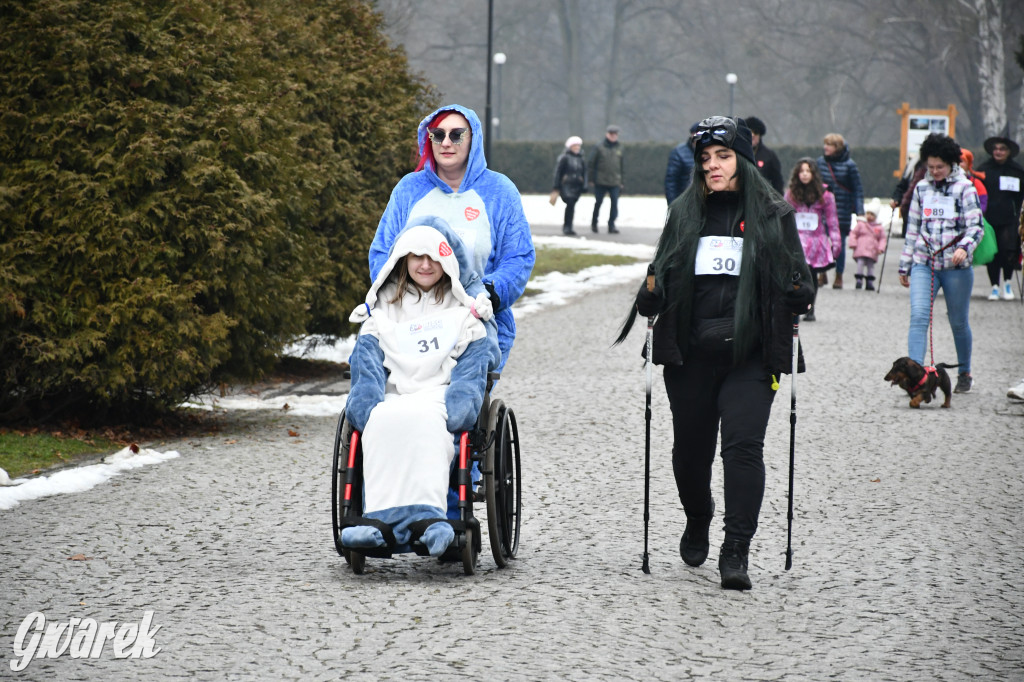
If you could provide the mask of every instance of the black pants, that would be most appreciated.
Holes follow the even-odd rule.
[[[565,204],[563,227],[563,231],[568,231],[572,230],[574,217],[575,206],[579,198],[566,200],[563,196]]]
[[[680,499],[687,516],[707,515],[712,508],[711,479],[719,427],[721,431],[725,505],[724,521],[726,540],[750,540],[756,532],[765,484],[763,453],[764,438],[775,392],[771,387],[771,379],[760,361],[759,354],[736,368],[710,366],[698,361],[690,361],[681,366],[665,366],[664,376],[674,427],[673,468]]]

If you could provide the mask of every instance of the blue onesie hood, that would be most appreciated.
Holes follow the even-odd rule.
[[[473,185],[479,177],[488,168],[484,153],[484,134],[479,117],[473,110],[458,104],[450,104],[439,108],[424,118],[420,123],[417,130],[418,147],[420,157],[424,154],[430,144],[427,128],[430,122],[440,113],[446,111],[456,112],[464,116],[470,125],[471,133],[471,146],[467,161],[467,168],[464,176],[460,184],[460,192]],[[432,163],[428,163],[424,168],[435,185],[447,192],[451,191],[447,184],[438,176]]]

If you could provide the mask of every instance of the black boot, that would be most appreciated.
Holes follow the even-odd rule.
[[[805,313],[803,317],[804,321],[816,321],[815,313],[814,310],[814,306],[812,305],[809,310]]]
[[[598,233],[598,227],[596,222],[595,222],[593,223],[592,224],[591,229],[593,233]]]
[[[727,539],[723,544],[720,551],[719,566],[721,578],[721,585],[723,589],[744,590],[751,589],[752,585],[747,572],[748,561],[749,541]]]
[[[711,513],[705,516],[699,516],[687,517],[687,523],[680,542],[680,556],[688,566],[698,567],[705,562],[709,552],[709,530],[714,514],[714,504],[712,500]]]
[[[856,274],[855,277],[856,280],[855,289],[859,289],[858,290],[863,288],[863,275],[859,274]]]
[[[618,234],[619,230],[617,229],[613,223],[609,223],[608,233],[611,234]]]
[[[875,276],[869,275],[866,278],[865,291],[874,291],[875,288],[874,284]]]
[[[564,226],[563,229],[563,234],[567,236],[576,236],[577,234],[572,228],[572,226]]]

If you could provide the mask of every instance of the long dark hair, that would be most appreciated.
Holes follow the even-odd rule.
[[[823,180],[816,162],[809,157],[803,157],[797,161],[791,173],[788,189],[793,200],[800,204],[811,206],[821,200],[824,193]],[[812,177],[810,183],[805,184],[800,181],[799,176],[801,168],[805,163],[811,171]]]
[[[794,209],[777,194],[753,164],[743,156],[737,155],[737,175],[740,198],[741,217],[745,226],[743,260],[735,309],[737,322],[746,320],[747,324],[736,324],[735,352],[737,357],[745,357],[755,342],[754,331],[758,316],[757,305],[758,271],[766,273],[770,284],[782,291],[790,282],[797,265],[782,239],[781,217]],[[676,305],[683,297],[692,295],[692,278],[665,276],[672,270],[692,267],[699,237],[707,220],[707,197],[710,193],[704,174],[698,166],[694,174],[694,180],[679,199],[671,205],[665,227],[659,240],[653,264],[655,282],[669,282],[664,294],[669,307]],[[633,305],[615,342],[620,344],[627,336],[638,314]],[[760,263],[767,263],[767,267],[761,268]]]

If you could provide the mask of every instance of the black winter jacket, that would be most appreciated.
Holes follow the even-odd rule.
[[[727,275],[698,277],[694,275],[694,263],[690,262],[670,271],[659,287],[669,291],[671,278],[688,278],[693,280],[687,288],[694,294],[688,299],[665,307],[655,322],[652,345],[654,363],[664,365],[682,365],[685,360],[707,361],[690,353],[691,340],[698,320],[732,316],[738,277]],[[793,316],[783,302],[781,293],[772,285],[768,263],[764,263],[758,274],[759,343],[753,352],[760,353],[766,372],[777,376],[792,372]],[[708,199],[708,219],[700,236],[739,235],[737,194],[728,192],[712,194]],[[781,216],[784,242],[803,262],[803,254],[793,213],[791,208]],[[808,293],[808,304],[813,298],[814,285],[808,268],[800,276],[800,283]],[[802,345],[798,349],[798,372],[805,372]]]
[[[553,189],[558,190],[561,198],[566,202],[578,200],[586,185],[586,164],[582,156],[567,149],[558,158],[554,175]]]

